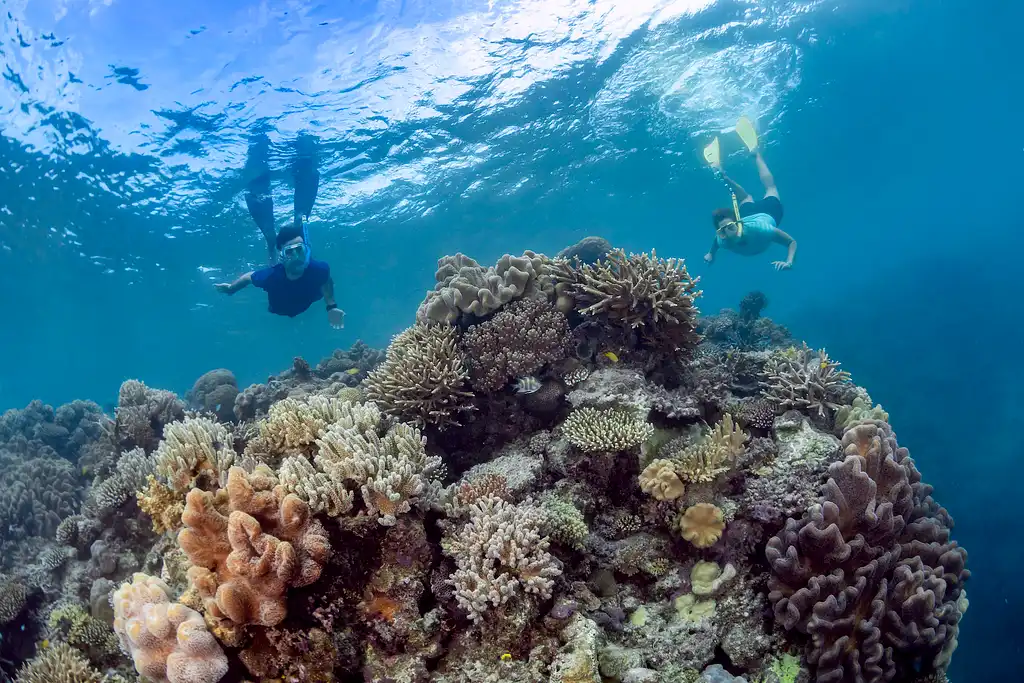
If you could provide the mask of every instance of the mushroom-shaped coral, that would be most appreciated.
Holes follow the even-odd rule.
[[[131,581],[124,584],[112,595],[112,602],[115,613],[114,628],[125,651],[131,654],[138,672],[154,683],[216,683],[228,670],[227,658],[199,613],[184,605],[170,601],[170,588],[159,579],[137,572]]]
[[[675,472],[674,465],[670,460],[662,459],[655,459],[639,474],[639,482],[642,490],[658,500],[673,500],[682,496],[686,488]]]
[[[213,494],[198,490],[189,492],[182,518],[185,528],[179,533],[178,542],[193,565],[188,571],[190,583],[203,599],[207,615],[213,619],[228,620],[235,625],[254,624],[274,626],[287,616],[286,593],[288,588],[304,586],[316,581],[330,554],[329,542],[321,523],[311,517],[309,506],[295,495],[287,494],[278,486],[274,473],[264,466],[258,466],[251,476],[236,466],[229,471],[226,489]]]
[[[461,413],[472,409],[470,401],[474,395],[466,387],[468,376],[465,359],[457,342],[458,330],[453,327],[418,323],[395,336],[388,348],[385,362],[369,373],[365,381],[368,399],[378,405],[387,414],[421,425],[432,424],[442,428],[451,425],[459,426],[458,418]]]
[[[584,451],[618,451],[627,450],[638,446],[653,435],[653,426],[633,411],[618,408],[600,409],[589,407],[581,407],[572,411],[561,426],[563,432],[571,443]]]
[[[714,505],[706,503],[700,503],[688,508],[679,518],[679,525],[682,537],[696,546],[702,548],[710,547],[720,539],[725,527],[723,511]]]

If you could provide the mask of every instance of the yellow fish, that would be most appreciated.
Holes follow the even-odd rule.
[[[502,654],[500,658],[502,662],[507,662],[511,660],[512,659],[512,655],[511,654],[506,652]]]
[[[355,375],[360,373],[362,369],[355,367],[345,370],[345,374],[351,375]]]
[[[43,649],[47,649],[50,645],[49,640],[45,639],[40,643],[40,647]]]
[[[608,351],[601,354],[614,363],[619,363],[619,358],[614,352]]]

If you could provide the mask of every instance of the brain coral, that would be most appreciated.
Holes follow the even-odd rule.
[[[289,587],[305,586],[317,580],[331,552],[326,533],[319,521],[312,519],[309,506],[297,497],[278,488],[276,476],[266,466],[258,466],[251,476],[236,466],[229,470],[226,489],[214,494],[198,490],[189,491],[182,519],[185,527],[179,534],[178,543],[193,565],[188,571],[189,581],[203,599],[209,618],[231,621],[233,625],[256,624],[273,627],[286,617],[286,592]]]
[[[958,604],[969,572],[965,568],[967,553],[950,540],[951,517],[931,498],[931,487],[924,484],[907,450],[899,447],[889,424],[869,419],[849,427],[843,435],[844,460],[831,465],[820,503],[811,507],[802,519],[788,519],[785,528],[767,544],[766,554],[773,571],[769,593],[780,625],[809,636],[808,660],[816,669],[817,680],[850,683],[872,683],[892,680],[897,674],[932,670],[952,646],[961,612]]]
[[[114,628],[125,651],[131,654],[138,672],[154,683],[215,683],[227,673],[228,661],[219,644],[208,630],[202,616],[184,605],[171,601],[169,588],[159,579],[137,572],[130,583],[124,584],[111,596],[115,614]]]

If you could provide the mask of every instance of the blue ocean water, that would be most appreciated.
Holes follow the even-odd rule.
[[[1024,554],[1018,499],[1022,368],[1017,358],[1024,321],[1018,284],[1024,144],[1016,119],[1024,107],[1017,41],[1024,10],[1010,0],[725,1],[703,0],[436,0],[324,3],[292,1],[4,0],[0,105],[0,408],[86,398],[109,404],[126,377],[181,392],[209,368],[229,367],[243,383],[263,380],[301,355],[313,361],[360,338],[378,347],[409,323],[442,255],[462,251],[485,263],[528,248],[550,254],[590,233],[630,250],[682,257],[702,279],[704,312],[730,306],[751,289],[767,292],[770,315],[816,346],[824,346],[888,409],[898,432],[957,521],[957,538],[971,553],[971,604],[953,666],[954,679],[1016,680],[1024,662],[1018,624],[1024,601],[1017,587]],[[266,250],[245,209],[246,149],[259,132],[269,137],[279,222],[291,207],[288,162],[299,134],[316,136],[322,181],[310,228],[315,254],[331,263],[348,327],[335,332],[317,309],[293,320],[269,316],[257,291],[224,298],[211,285],[261,265]],[[749,189],[758,186],[753,166],[728,132],[744,113],[756,119],[786,206],[785,228],[800,242],[796,268],[777,274],[766,259],[723,254],[711,268],[700,261],[712,238],[708,214],[728,197],[701,159],[701,148],[716,133],[726,141],[727,169]]]

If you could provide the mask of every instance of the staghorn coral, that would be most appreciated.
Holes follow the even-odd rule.
[[[626,450],[637,447],[653,435],[653,427],[634,411],[616,408],[600,409],[589,407],[581,407],[572,411],[561,426],[561,430],[572,444],[585,451],[615,451]]]
[[[793,347],[771,355],[765,367],[766,380],[762,384],[767,399],[784,409],[796,408],[824,417],[827,409],[835,410],[839,407],[840,393],[850,378],[849,373],[838,369],[840,364],[830,359],[824,350],[811,351],[805,342],[799,349]]]
[[[228,662],[220,646],[208,630],[200,614],[182,604],[171,602],[170,590],[160,579],[137,572],[130,582],[126,582],[113,594],[112,601],[115,613],[114,628],[125,651],[131,655],[138,672],[154,683],[215,683],[227,673]]]
[[[513,379],[533,374],[546,365],[562,359],[566,354],[569,332],[568,322],[564,314],[556,310],[544,300],[522,299],[509,304],[487,321],[469,327],[463,336],[462,343],[468,363],[471,383],[474,389],[481,392],[496,392]]]
[[[226,487],[215,494],[199,490],[189,491],[182,519],[185,527],[178,535],[178,543],[193,565],[188,571],[190,583],[203,600],[207,617],[234,625],[255,624],[273,626],[283,620],[287,612],[285,596],[288,588],[308,585],[317,580],[330,552],[327,536],[321,524],[311,517],[309,506],[297,497],[276,487],[278,482],[272,471],[259,465],[251,475],[236,466],[229,470]]]
[[[129,450],[136,447],[140,447],[150,453],[157,445],[163,431],[164,426],[174,421],[184,419],[185,405],[172,392],[150,388],[138,380],[127,380],[120,386],[118,404],[115,413],[115,434],[121,450]]]
[[[951,518],[931,497],[931,488],[924,484],[907,450],[899,447],[889,424],[881,421],[865,421],[848,427],[842,438],[844,460],[831,465],[820,503],[812,506],[801,520],[788,518],[784,529],[767,543],[766,555],[773,571],[769,597],[781,626],[810,636],[807,654],[818,680],[852,683],[873,683],[892,680],[897,672],[930,671],[955,638],[959,617],[958,602],[969,573],[965,568],[966,553],[950,540]]]
[[[429,292],[417,311],[417,321],[422,324],[433,323],[452,324],[465,315],[484,316],[526,293],[532,288],[546,289],[548,261],[545,257],[527,251],[520,258],[505,254],[494,267],[485,268],[471,258],[460,253],[439,259],[435,278],[437,283],[433,291]]]
[[[77,650],[65,643],[53,643],[19,670],[15,683],[100,683],[102,676],[90,667],[88,662]]]
[[[559,297],[572,297],[576,307],[583,315],[598,318],[610,324],[639,332],[648,345],[686,354],[691,353],[701,339],[696,331],[697,309],[694,302],[701,292],[695,288],[699,279],[691,279],[681,259],[660,259],[654,254],[626,254],[622,249],[614,249],[594,265],[578,263],[574,265],[565,260],[555,261],[553,275]]]
[[[682,496],[685,491],[685,486],[676,474],[674,462],[666,459],[654,459],[639,476],[640,489],[660,501],[673,500]]]
[[[700,503],[690,507],[679,517],[678,523],[681,534],[683,538],[699,548],[705,548],[711,546],[719,540],[725,527],[723,511],[714,505],[706,503]]]
[[[457,569],[448,582],[455,587],[455,599],[473,621],[481,620],[490,607],[500,607],[520,593],[536,595],[543,599],[550,598],[554,578],[562,573],[547,551],[548,539],[541,534],[546,518],[542,510],[530,502],[514,505],[497,496],[488,496],[469,505],[469,519],[447,543],[444,551],[455,559]]]
[[[435,425],[442,429],[448,426],[458,426],[460,414],[473,408],[469,400],[474,396],[466,387],[468,376],[465,360],[457,342],[457,330],[452,327],[418,323],[395,336],[388,348],[384,363],[369,374],[365,381],[368,399],[378,405],[387,414],[421,425]]]

